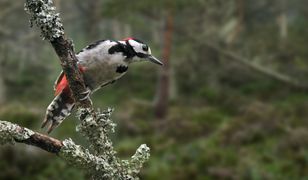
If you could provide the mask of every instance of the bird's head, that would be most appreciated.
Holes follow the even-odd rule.
[[[130,46],[135,53],[136,55],[132,58],[132,62],[137,61],[146,61],[144,60],[150,61],[157,64],[162,65],[163,65],[163,63],[151,54],[151,50],[149,46],[141,41],[134,38],[126,38],[124,40],[128,46]]]

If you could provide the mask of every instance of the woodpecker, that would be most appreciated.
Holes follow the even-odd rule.
[[[84,93],[85,97],[82,100],[86,99],[91,94],[101,88],[114,82],[123,76],[127,71],[130,64],[134,62],[145,61],[149,61],[163,66],[163,63],[152,55],[150,47],[146,44],[139,40],[134,38],[127,38],[119,41],[109,40],[100,40],[89,45],[76,54],[78,60],[77,64],[79,69],[83,76],[86,87],[88,91]],[[43,129],[48,124],[50,124],[47,131],[49,133],[63,121],[71,112],[74,107],[75,102],[70,91],[67,79],[62,70],[54,85],[55,97],[48,107],[46,113],[42,126]]]

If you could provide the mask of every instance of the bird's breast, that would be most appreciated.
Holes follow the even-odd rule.
[[[92,90],[95,90],[102,86],[111,82],[118,79],[125,74],[128,68],[128,64],[121,60],[109,59],[100,60],[100,59],[95,58],[89,63],[79,63],[84,67],[85,67],[84,77],[86,85]]]

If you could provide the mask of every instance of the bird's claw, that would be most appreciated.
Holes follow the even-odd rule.
[[[86,95],[84,97],[79,99],[81,101],[85,101],[87,98],[88,100],[91,92],[88,88],[88,90],[79,94],[84,95]]]
[[[83,92],[79,94],[86,95],[90,94],[91,90],[90,92],[90,89],[88,89],[84,92]]]

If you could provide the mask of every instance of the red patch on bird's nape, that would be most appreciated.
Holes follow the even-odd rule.
[[[132,37],[126,37],[128,38],[124,38],[123,41],[134,40],[134,38]]]

